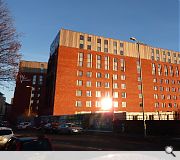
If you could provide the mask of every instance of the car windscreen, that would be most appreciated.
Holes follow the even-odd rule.
[[[8,135],[12,134],[12,131],[10,130],[0,130],[0,136],[4,135]]]

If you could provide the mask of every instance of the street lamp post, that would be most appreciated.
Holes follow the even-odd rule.
[[[130,40],[134,41],[136,44],[138,55],[138,61],[140,69],[140,84],[141,88],[140,86],[141,101],[140,107],[142,107],[143,119],[143,123],[144,135],[146,138],[146,126],[144,108],[144,99],[143,90],[142,75],[142,66],[141,62],[140,49],[140,44],[143,44],[134,37],[131,37]]]
[[[33,87],[31,86],[26,86],[27,88],[31,88],[30,97],[29,102],[28,113],[28,117],[32,116],[31,115],[31,100]]]

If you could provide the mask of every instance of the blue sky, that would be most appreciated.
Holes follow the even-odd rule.
[[[23,60],[42,61],[48,61],[50,45],[54,38],[60,28],[70,29],[72,30],[94,34],[101,36],[129,41],[129,37],[134,36],[140,41],[153,46],[172,50],[179,51],[179,0],[4,0],[6,3],[13,17],[16,28],[22,35],[20,39],[22,43],[22,47],[20,51]],[[10,102],[10,99],[13,95],[14,86],[12,86],[11,90],[1,87],[0,86],[0,91],[4,93],[7,98],[7,101]]]

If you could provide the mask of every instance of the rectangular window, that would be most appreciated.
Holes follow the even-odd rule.
[[[179,77],[179,70],[177,66],[175,68],[175,73],[176,77]]]
[[[86,95],[87,97],[91,97],[92,96],[91,91],[86,91]]]
[[[120,59],[120,70],[124,72],[125,72],[125,60],[124,59]]]
[[[83,81],[81,80],[77,80],[76,85],[78,86],[82,86],[83,85]]]
[[[91,42],[91,37],[88,37],[87,40],[89,42]]]
[[[170,72],[170,76],[174,76],[173,67],[171,66],[169,66],[169,70],[170,71],[169,74]]]
[[[101,69],[101,56],[100,55],[96,55],[96,67],[97,69]]]
[[[161,70],[161,66],[162,65],[158,64],[158,75],[161,75],[162,69]]]
[[[151,49],[151,59],[154,60],[154,49]]]
[[[87,49],[90,50],[91,50],[91,45],[87,45]]]
[[[118,108],[118,102],[116,101],[114,101],[113,107]]]
[[[95,106],[97,107],[101,107],[101,101],[96,101]]]
[[[113,53],[116,54],[117,54],[117,42],[114,41],[113,44]]]
[[[154,94],[154,99],[158,99],[158,94]]]
[[[113,74],[113,80],[117,80],[118,79],[118,75],[117,74]]]
[[[33,75],[33,84],[36,84],[36,75]]]
[[[118,67],[118,59],[117,58],[113,58],[113,70],[116,71],[117,71]]]
[[[92,105],[91,101],[86,101],[86,107],[91,107],[91,103]]]
[[[101,87],[101,82],[97,81],[99,82],[96,82],[96,87]]]
[[[118,92],[113,92],[113,98],[118,98]]]
[[[86,83],[86,87],[91,87],[91,81],[87,81]]]
[[[82,101],[76,101],[76,107],[82,107]]]
[[[83,53],[78,53],[78,62],[77,66],[78,66],[82,67],[83,65]]]
[[[105,88],[110,88],[110,83],[109,82],[105,82]]]
[[[168,76],[168,70],[167,65],[164,65],[164,75],[167,76]]]
[[[101,39],[97,39],[97,51],[100,52],[101,52]]]
[[[78,69],[77,74],[78,77],[82,77],[83,75],[83,71],[79,70]]]
[[[96,72],[96,78],[101,78],[102,77],[100,72]]]
[[[88,53],[87,56],[87,68],[92,68],[92,54]]]
[[[107,72],[105,75],[105,78],[109,79],[109,74]]]
[[[104,52],[106,52],[107,54],[108,50],[108,40],[104,40]]]
[[[121,89],[126,89],[126,84],[121,84]]]
[[[93,72],[90,71],[86,72],[86,77],[90,78],[91,76],[92,78],[92,73]]]
[[[105,70],[109,70],[109,56],[105,56]]]
[[[122,107],[126,107],[126,102],[122,102]]]
[[[96,91],[96,97],[101,97],[101,91]]]
[[[152,75],[155,75],[156,73],[156,68],[154,63],[152,63]]]
[[[138,85],[138,90],[141,90],[142,89],[141,85]]]
[[[113,88],[116,89],[118,88],[118,83],[113,83]]]
[[[121,75],[121,80],[125,80],[126,78],[126,76],[125,75]]]
[[[126,98],[126,92],[122,92],[121,96],[122,98]]]
[[[105,92],[105,97],[110,97],[110,92],[106,91]]]
[[[82,96],[82,91],[80,90],[76,90],[76,96]]]

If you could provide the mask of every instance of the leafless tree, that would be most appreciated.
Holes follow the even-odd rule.
[[[10,15],[10,13],[5,4],[3,1],[4,0],[0,0],[0,81],[10,81],[15,80],[17,74],[19,61],[21,56],[19,53],[19,50],[21,46],[19,39],[19,35],[16,30],[13,24],[13,21]]]

